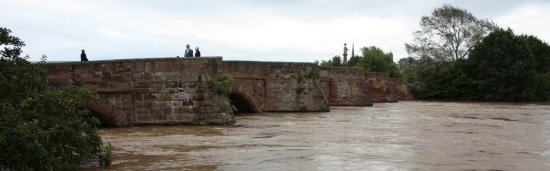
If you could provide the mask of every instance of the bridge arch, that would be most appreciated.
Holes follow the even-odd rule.
[[[123,127],[128,126],[128,125],[125,114],[120,110],[115,108],[115,107],[108,103],[102,102],[99,100],[89,100],[86,104],[86,108],[91,111],[92,115],[96,117],[100,120],[102,126],[117,127]]]
[[[233,91],[229,96],[230,101],[233,107],[237,109],[238,110],[233,112],[235,113],[255,113],[260,112],[252,100],[242,93]]]

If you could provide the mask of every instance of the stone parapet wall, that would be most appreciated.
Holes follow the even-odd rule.
[[[392,78],[390,79],[393,92],[395,93],[399,101],[409,101],[414,100],[412,93],[410,92],[406,83],[405,80],[398,78]]]
[[[297,111],[329,111],[328,103],[325,98],[320,84],[318,79],[320,67],[312,63],[271,62],[241,61],[224,61],[222,65],[222,71],[232,76],[234,80],[233,92],[245,97],[250,100],[257,112],[274,112]]]
[[[187,124],[194,123],[217,124],[230,124],[235,121],[227,95],[214,93],[210,82],[216,79],[221,72],[222,57],[213,57],[211,58],[157,58],[99,61],[87,62],[51,63],[47,65],[48,71],[48,79],[51,85],[59,87],[70,85],[76,85],[98,91],[99,97],[97,101],[89,103],[88,107],[95,113],[99,113],[101,119],[112,118],[109,122],[113,122],[115,126],[139,125],[148,124]]]
[[[373,102],[397,102],[399,97],[395,94],[393,89],[391,85],[392,82],[390,78],[388,73],[387,73],[365,72],[364,77],[365,82],[366,80],[367,87],[370,94]]]
[[[327,98],[330,105],[335,106],[372,106],[373,104],[366,84],[363,79],[364,75],[364,71],[360,68],[340,67],[321,67],[320,75],[320,79],[322,84],[324,93]]]

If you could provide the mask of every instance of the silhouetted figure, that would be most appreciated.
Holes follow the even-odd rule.
[[[195,57],[201,57],[201,54],[199,50],[199,47],[196,47],[195,50]]]
[[[82,49],[82,52],[80,56],[81,57],[81,61],[88,61],[88,58],[87,57],[84,49]]]
[[[193,57],[193,51],[194,50],[190,49],[190,45],[188,44],[187,43],[185,53],[185,57]]]

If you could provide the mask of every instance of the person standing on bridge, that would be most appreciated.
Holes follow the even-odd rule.
[[[88,58],[87,57],[84,49],[82,49],[81,51],[81,55],[80,58],[81,56],[81,61],[86,62],[84,61],[88,61]]]
[[[195,50],[195,57],[201,57],[201,52],[199,51],[199,47],[196,47]]]
[[[194,50],[190,49],[190,45],[188,43],[186,46],[185,55],[183,56],[188,57],[193,57],[193,51]]]

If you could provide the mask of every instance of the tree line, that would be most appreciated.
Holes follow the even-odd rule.
[[[361,55],[357,55],[351,56],[347,64],[345,67],[356,67],[361,68],[367,71],[374,72],[380,72],[389,73],[391,78],[401,78],[402,76],[399,69],[397,64],[393,60],[393,54],[390,52],[385,52],[381,49],[374,46],[366,47],[361,48]],[[323,60],[319,63],[317,60],[316,63],[318,63],[322,66],[331,67],[344,67],[342,59],[337,55],[332,58],[328,60]]]
[[[535,36],[527,35],[516,35],[513,30],[500,28],[492,21],[485,19],[478,19],[466,10],[446,5],[434,10],[431,16],[422,17],[419,31],[414,32],[414,42],[405,44],[410,57],[399,60],[399,67],[410,88],[417,99],[440,100],[493,101],[525,102],[530,101],[550,101],[550,46]]]
[[[413,33],[414,37],[413,42],[404,44],[410,57],[400,59],[396,65],[393,61],[391,52],[386,53],[376,47],[362,48],[362,56],[352,57],[348,66],[363,67],[366,71],[390,73],[391,77],[403,78],[416,99],[429,100],[474,101],[504,101],[517,102],[540,101],[550,101],[550,45],[533,35],[516,35],[513,30],[498,27],[495,23],[487,19],[479,19],[466,10],[449,5],[445,5],[433,10],[430,16],[422,16],[420,23],[421,28]],[[341,66],[341,60],[338,55],[327,61],[321,61],[321,66]]]

